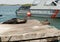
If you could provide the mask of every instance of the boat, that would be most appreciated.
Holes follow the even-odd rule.
[[[18,15],[22,15],[23,14],[23,15],[26,15],[28,11],[29,12],[29,10],[32,16],[36,16],[36,17],[49,17],[49,18],[59,18],[60,17],[60,0],[53,0],[51,1],[51,0],[45,0],[45,1],[44,0],[39,0],[39,2],[37,2],[37,0],[35,0],[35,5],[33,1],[33,3],[32,6],[30,6],[30,7],[29,6],[22,6],[18,9],[18,11],[16,12]],[[29,7],[28,9],[27,7]],[[24,10],[23,7],[24,7]],[[26,7],[26,8],[25,8]]]

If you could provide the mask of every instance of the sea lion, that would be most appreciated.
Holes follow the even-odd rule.
[[[46,18],[46,20],[41,22],[43,25],[50,25],[50,23]]]
[[[3,22],[2,24],[20,24],[28,22],[27,21],[27,19],[23,19],[21,22],[20,18],[18,21],[17,18],[13,18],[13,19]]]

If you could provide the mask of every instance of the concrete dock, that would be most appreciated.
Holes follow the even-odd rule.
[[[27,42],[47,42],[52,41],[53,38],[57,40],[60,40],[60,29],[59,31],[56,27],[47,25],[43,25],[39,22],[41,21],[35,20],[28,20],[27,23],[23,24],[0,24],[0,42],[3,42],[14,41]]]

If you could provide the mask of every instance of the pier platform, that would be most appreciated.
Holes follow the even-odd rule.
[[[0,42],[5,42],[14,41],[27,42],[47,42],[53,40],[50,38],[55,38],[53,39],[58,38],[56,39],[60,40],[60,29],[59,31],[56,27],[47,25],[43,25],[39,22],[41,21],[35,20],[28,20],[27,23],[23,24],[0,24]],[[47,38],[48,38],[48,39],[47,40]],[[48,40],[49,39],[51,40]]]

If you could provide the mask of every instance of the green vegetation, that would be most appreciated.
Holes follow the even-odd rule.
[[[32,6],[32,4],[24,4],[21,6]]]

